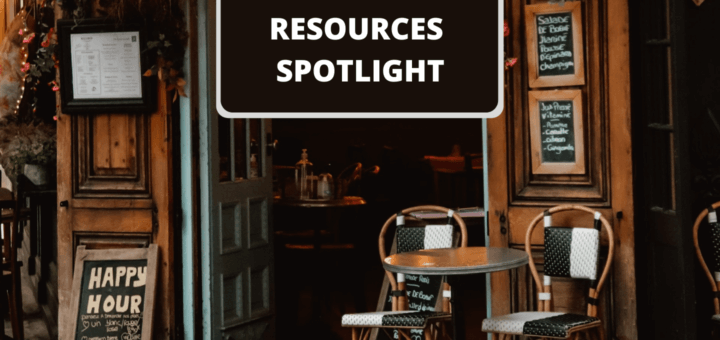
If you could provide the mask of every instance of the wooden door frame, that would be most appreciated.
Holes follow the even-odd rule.
[[[602,48],[607,49],[607,112],[608,125],[613,127],[606,148],[609,154],[610,190],[610,202],[616,246],[612,285],[607,293],[615,296],[613,308],[614,336],[623,339],[637,339],[637,308],[636,304],[633,184],[630,111],[630,78],[629,23],[628,0],[606,1],[606,18],[599,18],[606,23],[607,40]],[[517,150],[509,150],[507,142],[508,134],[507,129],[512,126],[512,117],[506,111],[500,117],[487,120],[488,136],[487,140],[488,206],[487,215],[490,245],[497,247],[509,247],[508,212],[510,208],[509,168],[510,158]],[[492,274],[490,282],[492,289],[492,315],[503,315],[511,312],[510,274],[506,272]],[[513,6],[513,11],[521,11],[521,6]],[[548,207],[557,203],[547,202]],[[513,79],[518,82],[523,79]]]
[[[184,10],[188,29],[188,39],[185,58],[185,68],[186,92],[188,97],[180,98],[179,127],[180,143],[179,147],[180,157],[180,205],[182,206],[181,239],[178,249],[182,249],[180,257],[183,264],[178,285],[183,290],[177,296],[182,309],[178,309],[178,315],[176,327],[184,340],[200,339],[202,335],[202,309],[200,277],[200,238],[199,169],[199,138],[198,115],[202,112],[206,114],[207,107],[203,105],[204,96],[199,96],[200,90],[207,91],[207,70],[200,68],[200,64],[206,65],[206,55],[200,53],[207,42],[198,28],[205,26],[207,11],[199,10],[207,6],[205,0],[190,0],[185,2]]]

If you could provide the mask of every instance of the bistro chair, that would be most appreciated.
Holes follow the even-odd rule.
[[[720,202],[716,202],[707,209],[702,211],[696,219],[693,229],[693,238],[697,257],[710,283],[714,296],[714,314],[712,317],[712,324],[717,328],[720,324],[720,223],[718,223],[718,215],[715,209],[720,208]],[[713,252],[711,260],[711,264],[714,268],[714,272],[710,270],[702,254],[699,244],[698,233],[700,224],[706,216],[710,227],[712,248]]]
[[[583,206],[573,205],[562,205],[551,208],[540,214],[530,223],[525,240],[525,250],[532,259],[531,238],[534,228],[544,219],[544,273],[542,281],[533,260],[529,261],[529,266],[538,290],[538,312],[522,312],[484,319],[481,330],[493,334],[493,339],[506,339],[515,335],[538,338],[577,339],[580,333],[584,333],[586,338],[590,338],[590,331],[596,331],[595,335],[604,340],[604,333],[601,321],[597,316],[598,296],[608,275],[613,259],[613,232],[607,220],[598,212]],[[552,277],[565,277],[590,280],[590,287],[587,302],[587,315],[556,312],[551,311],[552,300],[551,289]],[[553,226],[551,215],[555,213],[573,210],[582,211],[594,215],[594,228],[570,227]],[[608,234],[609,247],[607,259],[602,274],[598,278],[598,268],[601,230],[603,227]]]
[[[396,278],[392,272],[385,270],[390,283],[392,300],[392,311],[388,311],[348,314],[342,316],[342,326],[352,328],[352,340],[368,339],[373,328],[397,329],[402,339],[414,340],[409,334],[409,329],[422,329],[425,340],[436,339],[441,334],[446,336],[444,322],[451,321],[450,306],[450,287],[444,282],[442,311],[419,311],[409,310],[407,293],[405,285],[405,274],[398,273]],[[385,249],[385,236],[392,223],[396,221],[397,253],[429,249],[451,248],[453,246],[454,228],[452,222],[453,218],[460,228],[460,247],[467,247],[466,225],[460,216],[452,210],[438,206],[427,205],[408,208],[392,216],[384,223],[379,236],[379,250],[381,263],[387,256]],[[446,225],[427,225],[423,227],[405,227],[405,216],[411,213],[421,211],[433,211],[447,214],[448,218]]]
[[[5,316],[9,311],[12,328],[13,338],[17,340],[24,339],[21,279],[20,268],[22,264],[17,258],[17,252],[20,242],[20,230],[19,225],[20,205],[18,200],[13,199],[13,193],[6,189],[0,187],[0,210],[2,213],[2,217],[0,221],[2,229],[2,275],[0,278],[0,316]],[[4,337],[4,320],[0,328],[1,333]]]

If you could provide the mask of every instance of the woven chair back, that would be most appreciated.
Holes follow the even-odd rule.
[[[574,205],[560,205],[547,210],[537,216],[530,224],[526,234],[525,249],[532,260],[531,243],[532,235],[535,228],[543,220],[544,228],[544,263],[542,280],[533,260],[529,262],[530,269],[538,289],[538,311],[552,311],[552,295],[551,291],[552,277],[561,277],[590,280],[590,287],[587,299],[587,312],[589,316],[596,316],[597,312],[598,296],[606,279],[613,261],[614,243],[613,231],[608,222],[600,213],[584,206]],[[592,228],[553,225],[552,215],[561,212],[574,210],[588,213],[594,216],[594,224]],[[604,265],[600,267],[600,240],[603,228],[608,235],[608,255]]]

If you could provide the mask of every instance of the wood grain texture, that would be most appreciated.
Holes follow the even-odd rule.
[[[609,143],[612,170],[611,195],[614,211],[623,213],[623,219],[614,218],[613,228],[617,239],[616,260],[613,273],[614,277],[612,288],[615,299],[613,309],[615,328],[613,336],[620,340],[637,339],[637,309],[635,273],[635,236],[633,192],[633,167],[632,162],[630,78],[629,19],[628,0],[609,1],[607,18],[608,78],[609,123],[612,128]]]
[[[175,319],[174,269],[173,224],[173,183],[172,158],[173,154],[172,143],[172,114],[171,103],[163,83],[158,83],[158,111],[150,115],[150,131],[149,146],[152,192],[152,199],[155,205],[155,215],[153,235],[160,252],[158,260],[158,279],[157,299],[158,305],[163,307],[158,310],[153,331],[154,335],[153,339],[168,339],[173,338]]]
[[[73,192],[75,197],[93,198],[106,198],[111,195],[120,198],[149,198],[150,194],[148,159],[149,155],[148,144],[149,132],[148,115],[120,114],[110,114],[74,116],[72,130],[75,137],[73,145],[72,163],[77,169],[74,173]]]

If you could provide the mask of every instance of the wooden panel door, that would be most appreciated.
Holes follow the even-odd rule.
[[[61,318],[59,323],[60,335],[69,323],[64,318],[70,302],[75,248],[83,244],[88,249],[146,247],[151,243],[157,244],[160,251],[154,331],[154,339],[168,339],[172,337],[174,321],[174,302],[172,186],[172,120],[171,109],[163,85],[158,85],[158,107],[155,113],[144,115],[116,113],[101,113],[76,116],[58,114],[58,164],[57,168],[58,188],[58,290]]]
[[[635,53],[633,87],[635,91],[634,137],[638,151],[637,164],[641,174],[638,178],[638,219],[644,223],[638,225],[638,283],[645,287],[637,297],[643,311],[639,326],[643,335],[653,339],[710,339],[709,315],[696,314],[696,287],[701,296],[709,287],[703,277],[696,285],[694,246],[691,225],[700,209],[704,209],[713,201],[705,200],[705,206],[693,208],[693,200],[699,195],[691,190],[692,172],[690,142],[692,134],[704,135],[696,132],[699,128],[690,124],[690,115],[695,115],[694,119],[705,116],[705,112],[692,112],[688,99],[697,97],[688,90],[684,79],[688,78],[685,39],[691,35],[685,33],[686,3],[668,0],[650,3],[646,1],[637,4],[633,17],[637,26],[634,36]],[[697,299],[697,305],[711,306],[711,296],[703,300]],[[716,143],[717,135],[711,135],[707,145]]]
[[[268,119],[227,119],[220,116],[216,110],[216,58],[215,17],[217,0],[208,0],[206,7],[203,0],[199,2],[200,16],[200,24],[207,14],[206,28],[207,40],[200,44],[200,93],[207,93],[208,100],[199,107],[200,165],[200,230],[202,317],[202,339],[244,340],[275,339],[274,269],[272,231],[270,218],[272,205],[272,149],[266,146],[271,139],[272,121]]]
[[[505,0],[505,13],[511,32],[505,43],[507,55],[519,58],[519,63],[506,74],[505,112],[499,117],[487,120],[488,142],[488,228],[491,246],[524,249],[525,233],[531,220],[545,209],[560,204],[581,204],[597,209],[613,226],[617,243],[613,274],[601,297],[600,311],[606,328],[619,339],[636,339],[636,326],[632,176],[632,158],[630,134],[629,87],[628,12],[626,1],[591,0],[579,2],[583,29],[578,31],[583,37],[585,83],[580,85],[563,85],[544,87],[542,91],[579,91],[581,100],[582,140],[575,146],[584,153],[582,170],[569,172],[557,171],[550,173],[533,171],[532,127],[530,116],[531,91],[535,90],[529,84],[525,9],[526,5],[547,4],[547,0]],[[513,277],[507,272],[493,274],[491,278],[492,315],[500,315],[518,311],[535,310],[537,295],[528,271],[521,268]],[[554,302],[557,310],[582,313],[587,290],[583,283],[555,280]],[[568,213],[555,216],[553,221],[561,225],[592,225],[591,219]],[[533,259],[541,268],[543,256],[543,236],[541,230],[531,236],[535,251]]]
[[[272,203],[272,168],[268,150],[253,142],[270,133],[271,120],[248,119],[225,119],[212,111],[208,134],[201,132],[201,138],[207,136],[209,140],[208,162],[201,161],[202,166],[208,165],[206,172],[201,169],[201,176],[208,176],[201,180],[201,265],[203,309],[210,312],[203,314],[204,339],[274,339],[274,283],[272,233],[270,225],[270,211]]]

